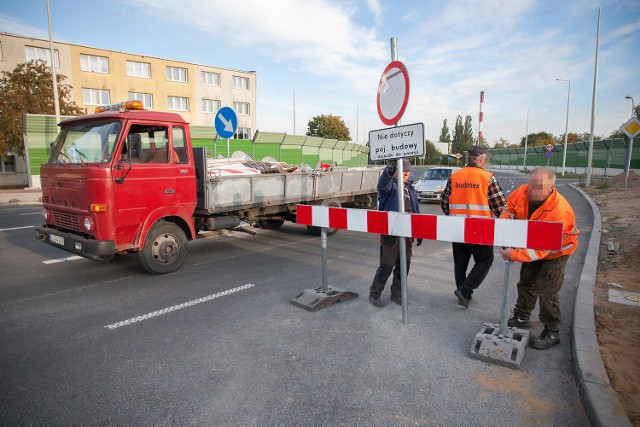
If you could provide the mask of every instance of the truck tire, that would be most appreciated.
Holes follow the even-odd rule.
[[[145,239],[145,244],[143,249],[137,252],[138,261],[145,270],[152,274],[163,274],[175,271],[182,266],[186,258],[187,252],[187,239],[183,230],[175,224],[170,222],[161,221],[154,224],[149,231]]]
[[[266,229],[279,229],[284,223],[284,219],[279,219],[281,220],[259,220],[258,222],[261,228]]]
[[[313,226],[308,225],[307,228],[309,233],[315,236],[320,236],[321,234],[321,227]],[[335,207],[341,207],[339,202],[332,200],[330,201],[326,201],[322,203],[322,206]],[[327,228],[327,236],[331,236],[337,233],[338,229],[334,228]]]

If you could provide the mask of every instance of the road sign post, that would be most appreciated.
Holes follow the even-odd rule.
[[[632,152],[633,140],[640,132],[640,120],[634,116],[630,118],[627,122],[620,127],[620,130],[624,133],[629,137],[629,143],[627,149],[625,169],[625,180],[624,187],[626,192],[628,177],[630,169],[631,156]]]

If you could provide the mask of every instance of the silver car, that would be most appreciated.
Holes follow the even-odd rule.
[[[450,167],[443,166],[439,167],[433,167],[424,172],[424,173],[415,185],[415,188],[418,194],[419,201],[432,201],[439,202],[444,189],[448,180],[453,172],[460,169],[459,167]]]

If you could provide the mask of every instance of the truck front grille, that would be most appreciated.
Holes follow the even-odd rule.
[[[56,210],[53,210],[53,221],[56,226],[62,227],[67,229],[76,231],[80,231],[80,224],[78,220],[78,215],[73,213],[68,212],[64,212]]]

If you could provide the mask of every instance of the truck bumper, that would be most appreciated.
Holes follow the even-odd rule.
[[[84,257],[90,259],[98,261],[109,261],[115,254],[115,241],[102,241],[86,239],[75,234],[67,233],[52,229],[46,226],[40,226],[35,228],[35,237],[39,240],[70,252]]]

